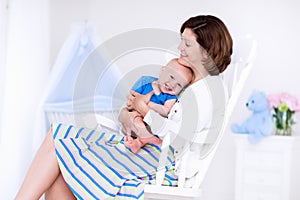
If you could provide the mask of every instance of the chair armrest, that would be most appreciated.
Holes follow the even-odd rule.
[[[190,142],[186,141],[184,147],[184,152],[182,156],[180,166],[180,170],[178,176],[178,186],[179,188],[183,188],[185,184],[186,178],[186,171],[188,162],[188,158],[190,151],[189,147],[189,143]]]
[[[168,132],[165,136],[162,143],[161,148],[161,153],[159,159],[159,164],[157,168],[156,179],[156,184],[157,186],[161,186],[163,182],[166,170],[165,169],[165,165],[166,167],[168,153],[171,137],[170,132]]]
[[[100,114],[95,114],[97,123],[102,127],[104,127],[111,130],[115,132],[118,132],[120,128],[118,124],[114,121],[113,120],[103,116]]]

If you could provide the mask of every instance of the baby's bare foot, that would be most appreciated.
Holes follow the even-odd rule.
[[[133,140],[134,139],[130,136],[125,136],[124,140],[124,144],[126,147],[130,147],[131,144]]]
[[[133,140],[128,144],[128,146],[131,150],[133,153],[137,153],[141,148],[143,146],[142,142],[138,139],[140,138],[137,138]]]
[[[158,145],[162,143],[162,140],[154,136],[146,138],[140,138],[140,140],[142,144],[151,143]]]

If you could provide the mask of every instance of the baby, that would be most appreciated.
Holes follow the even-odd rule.
[[[166,117],[177,100],[180,93],[188,84],[192,81],[193,75],[192,71],[187,67],[179,63],[177,57],[168,62],[167,65],[162,67],[158,78],[146,76],[141,77],[136,83],[133,89],[137,92],[144,95],[149,93],[153,91],[153,95],[152,95],[148,104],[149,108],[155,111],[161,115]],[[139,131],[139,135],[133,132],[129,135],[127,134],[124,141],[125,146],[129,147],[133,151],[131,152],[137,153],[146,143],[150,143],[159,144],[162,142],[158,137],[152,134],[150,129],[148,125],[143,122],[143,117],[137,111],[128,109],[124,112],[129,112],[128,114],[135,116],[133,122],[136,127],[142,128],[142,132]]]

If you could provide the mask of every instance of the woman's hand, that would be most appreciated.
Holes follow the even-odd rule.
[[[154,92],[153,91],[148,93],[149,94],[143,95],[138,93],[132,90],[131,90],[129,95],[128,96],[127,108],[130,110],[134,110],[138,112],[143,116],[145,116],[147,112],[148,112],[150,108],[149,108],[148,104],[150,100],[150,99]]]

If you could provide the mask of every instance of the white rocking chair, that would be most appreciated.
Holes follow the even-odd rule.
[[[228,102],[226,106],[225,112],[225,116],[222,128],[214,145],[212,145],[211,149],[208,154],[202,159],[202,163],[196,176],[196,179],[192,188],[184,188],[185,180],[184,176],[186,172],[183,169],[180,173],[178,179],[178,187],[161,186],[163,179],[164,175],[164,171],[162,170],[157,173],[157,180],[156,185],[147,185],[145,188],[145,199],[174,199],[178,200],[185,199],[201,199],[202,191],[200,187],[221,140],[224,132],[225,131],[230,117],[232,113],[249,73],[252,66],[257,46],[256,41],[249,36],[236,39],[234,49],[231,66],[222,74],[223,79],[228,89]],[[164,140],[162,145],[168,145],[170,139],[168,134]],[[183,159],[183,165],[187,163],[187,155]]]
[[[185,199],[201,199],[202,192],[201,185],[208,169],[217,149],[227,125],[230,116],[238,99],[244,84],[251,68],[256,49],[256,42],[250,37],[243,37],[234,39],[234,48],[231,66],[222,74],[224,81],[228,89],[228,93],[229,99],[226,108],[224,123],[222,128],[214,145],[213,144],[208,154],[202,159],[202,163],[196,176],[194,184],[192,188],[184,188],[185,180],[185,171],[181,170],[178,179],[178,187],[163,186],[161,185],[164,177],[164,170],[158,171],[155,185],[145,185],[145,199],[174,199],[178,200]],[[64,112],[58,111],[54,109],[46,109],[46,114],[50,123],[57,122],[73,123],[75,122],[82,121],[84,126],[93,126],[93,123],[89,125],[90,121],[89,119],[95,118],[95,113],[90,113],[84,112],[80,113]],[[104,110],[96,113],[96,120],[101,126],[118,132],[119,126],[115,123],[114,119],[119,109],[114,109],[112,110]],[[164,139],[162,146],[164,147],[168,146],[170,142],[170,136],[168,134]],[[165,159],[163,151],[160,158],[160,163],[163,163]],[[187,163],[186,155],[183,158],[183,165]],[[84,104],[84,100],[79,103]],[[72,105],[74,102],[68,102]],[[64,104],[69,104],[66,101]],[[79,117],[83,120],[78,120]],[[63,105],[59,105],[60,108]],[[166,147],[161,149],[167,149]],[[93,116],[89,118],[92,114]]]

